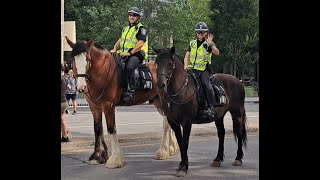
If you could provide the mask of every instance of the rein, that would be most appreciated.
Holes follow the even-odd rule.
[[[177,97],[188,84],[188,73],[184,76],[186,76],[185,81],[185,83],[179,88],[178,92],[172,95],[172,94],[168,92],[170,91],[165,90],[165,92],[167,96],[164,97],[166,97],[170,100],[169,101],[175,104],[185,104],[189,102],[189,101],[193,99],[193,98],[196,93],[197,89],[195,89],[192,95],[189,99],[184,102],[178,102],[173,100],[174,97]],[[173,73],[173,71],[169,76],[165,74],[161,73],[157,74],[160,75],[165,76],[167,79],[167,83],[168,81],[167,85],[169,85],[171,81],[170,82],[171,78],[171,77]],[[175,60],[170,57],[170,58],[173,62]],[[173,68],[174,70],[175,68],[175,64]]]

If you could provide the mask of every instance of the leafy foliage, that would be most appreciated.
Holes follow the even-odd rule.
[[[259,58],[259,30],[258,32],[259,26],[258,12],[259,0],[239,0],[235,1],[231,0],[211,0],[211,7],[212,13],[210,17],[213,22],[213,29],[215,30],[216,38],[217,42],[219,42],[220,57],[217,57],[220,67],[230,67],[230,74],[237,75],[237,68],[240,68],[242,70],[240,74],[243,76],[247,66],[252,64],[256,62]]]
[[[190,40],[195,39],[194,28],[195,24],[200,21],[206,22],[215,36],[214,40],[220,51],[220,56],[215,56],[213,60],[219,72],[224,66],[226,71],[234,65],[239,71],[241,75],[246,74],[252,74],[253,64],[259,60],[259,27],[258,12],[259,0],[154,0],[65,0],[65,21],[76,21],[76,34],[78,40],[87,40],[92,38],[99,44],[111,50],[115,43],[121,35],[121,30],[128,22],[127,10],[132,6],[140,7],[143,11],[143,15],[140,20],[148,30],[149,42],[149,47],[165,48],[171,45],[172,39],[178,55],[184,56]],[[228,73],[234,74],[233,70]]]

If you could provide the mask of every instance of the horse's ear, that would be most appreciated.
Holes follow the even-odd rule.
[[[74,48],[74,44],[75,45],[66,35],[65,37],[67,42],[71,48]]]
[[[87,43],[88,47],[92,47],[91,46],[94,42],[95,41],[91,38]]]
[[[171,47],[170,52],[170,53],[172,56],[175,52],[175,47],[173,47],[175,46]]]

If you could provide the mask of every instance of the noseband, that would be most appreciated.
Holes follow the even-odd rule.
[[[99,96],[95,99],[92,99],[92,95],[90,93],[89,85],[91,74],[90,75],[89,71],[92,65],[92,60],[90,52],[91,52],[89,47],[86,55],[86,59],[87,63],[86,68],[86,73],[84,74],[77,74],[76,77],[85,77],[87,85],[88,92],[86,93],[85,93],[89,99],[93,102],[97,101],[102,98],[105,93],[106,88],[110,81],[108,81],[108,78],[106,78],[106,80],[104,84],[103,89]],[[108,72],[107,77],[109,77],[111,68],[111,64],[110,63],[108,70]],[[113,77],[115,73],[117,68],[114,68],[114,70],[112,74],[112,78]]]

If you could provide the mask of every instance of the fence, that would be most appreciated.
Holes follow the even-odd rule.
[[[77,96],[77,101],[76,99],[77,103],[77,106],[80,107],[89,107],[88,102],[86,101],[84,93],[78,93]],[[69,101],[69,107],[72,107],[72,101]],[[147,101],[143,104],[149,104],[149,101]]]

